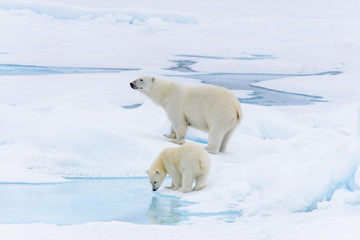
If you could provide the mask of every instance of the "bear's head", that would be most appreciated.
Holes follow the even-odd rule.
[[[166,173],[164,171],[157,169],[151,169],[147,171],[148,177],[148,179],[151,185],[152,185],[152,189],[153,191],[157,191],[161,185],[164,180],[166,176]]]
[[[142,92],[146,93],[150,91],[151,87],[155,80],[155,77],[147,76],[143,76],[141,77],[140,77],[130,83],[131,88],[135,89],[136,90],[140,90],[138,91]]]

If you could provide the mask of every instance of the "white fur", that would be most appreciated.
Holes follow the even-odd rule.
[[[172,179],[172,185],[165,188],[167,188],[184,192],[189,192],[192,190],[200,190],[206,187],[206,182],[210,167],[210,159],[207,152],[200,146],[194,143],[188,143],[176,148],[167,148],[162,151],[152,165],[148,172],[149,181],[154,191],[157,191],[168,173]],[[193,189],[192,185],[195,179],[196,183]]]
[[[242,113],[239,101],[233,93],[226,89],[221,87],[211,85],[189,86],[153,77],[143,76],[130,83],[131,87],[138,90],[146,95],[153,101],[164,108],[168,117],[172,124],[170,133],[165,136],[171,139],[174,143],[181,144],[185,142],[186,133],[189,125],[196,128],[209,133],[207,151],[213,153],[224,152],[231,136],[241,119]]]

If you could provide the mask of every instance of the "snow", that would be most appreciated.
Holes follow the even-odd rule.
[[[359,60],[360,22],[358,1],[280,1],[202,1],[130,1],[55,1],[31,1],[0,1],[0,31],[4,33],[0,39],[0,64],[17,64],[36,66],[77,67],[136,68],[141,70],[99,73],[0,76],[0,183],[52,183],[69,181],[68,177],[144,177],[152,161],[163,148],[175,146],[161,135],[170,130],[170,124],[163,110],[144,96],[130,88],[128,83],[140,75],[150,74],[191,85],[201,84],[200,80],[188,79],[187,74],[166,70],[174,66],[174,60],[195,60],[190,69],[204,73],[269,73],[302,75],[258,82],[253,85],[275,90],[323,97],[325,101],[308,105],[266,106],[242,103],[244,118],[229,144],[228,152],[211,156],[212,166],[207,189],[185,194],[161,188],[160,193],[194,203],[180,208],[191,213],[190,219],[173,226],[145,225],[122,222],[91,222],[79,225],[61,226],[50,224],[0,224],[0,234],[8,239],[23,239],[31,235],[35,239],[141,239],[155,234],[160,239],[170,238],[228,239],[358,239],[360,235],[358,220],[360,216],[360,105]],[[190,129],[188,138],[206,145],[207,134]],[[247,90],[232,90],[240,98],[246,98],[252,93]],[[330,71],[340,71],[335,75],[310,75]],[[136,108],[127,108],[137,104],[142,104]]]

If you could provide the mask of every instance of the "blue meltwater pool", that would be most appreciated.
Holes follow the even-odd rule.
[[[62,225],[70,225],[98,221],[104,222],[113,221],[121,221],[142,224],[176,224],[186,219],[187,214],[178,208],[189,204],[176,198],[163,195],[157,192],[152,192],[151,187],[146,178],[114,178],[112,179],[70,179],[67,183],[44,184],[6,183],[0,183],[0,224],[25,223],[44,223]],[[169,184],[170,179],[165,179],[164,186]]]

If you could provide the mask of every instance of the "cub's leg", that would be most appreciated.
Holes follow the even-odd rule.
[[[172,182],[170,186],[165,186],[166,189],[174,189],[174,183]]]
[[[184,173],[182,177],[182,187],[177,190],[184,193],[190,192],[192,190],[192,186],[194,179],[193,175],[189,173]]]
[[[169,174],[172,180],[172,182],[171,186],[166,187],[164,187],[169,189],[178,190],[181,186],[182,188],[182,177],[180,173],[176,172],[172,172],[171,175]]]
[[[208,174],[204,174],[199,176],[196,178],[196,183],[193,189],[195,191],[203,189],[206,187],[206,182]]]

